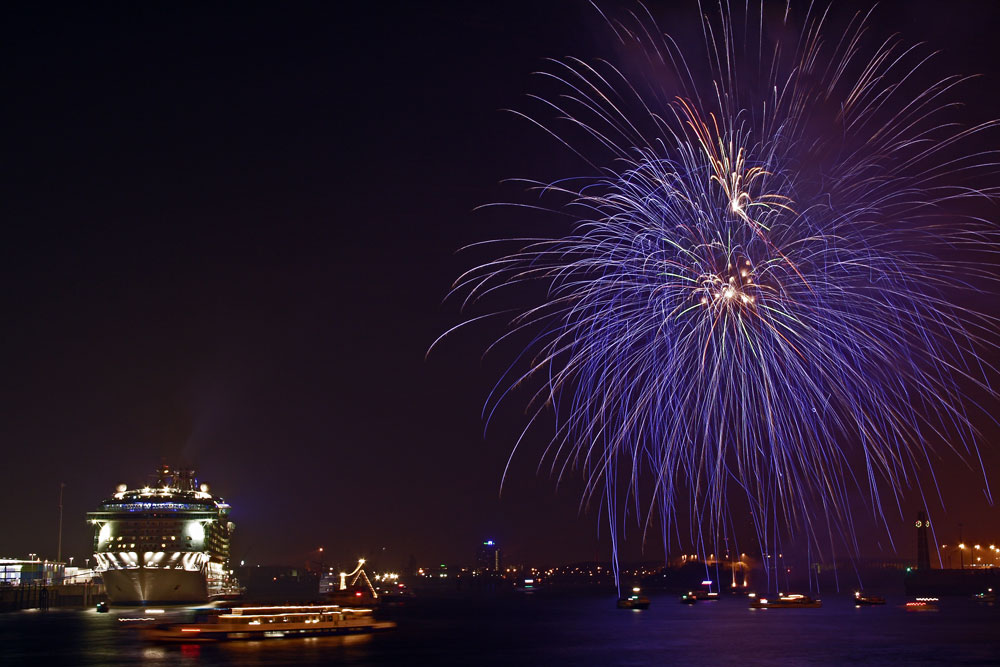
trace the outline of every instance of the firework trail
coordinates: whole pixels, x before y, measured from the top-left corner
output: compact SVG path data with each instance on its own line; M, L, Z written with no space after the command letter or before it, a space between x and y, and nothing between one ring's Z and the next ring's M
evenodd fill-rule
M624 22L606 17L614 40L641 68L569 58L550 61L542 75L557 94L533 97L542 110L523 116L558 140L588 165L582 177L532 184L541 200L521 204L572 216L564 237L516 240L517 250L462 274L455 287L467 306L526 283L544 285L544 297L518 311L501 341L527 335L531 342L499 382L485 409L489 416L516 386L535 387L525 431L552 413L556 432L541 461L561 478L574 469L586 480L584 504L599 499L616 554L628 517L669 546L682 522L700 551L720 552L719 541L750 516L761 552L777 552L788 534L802 535L815 554L839 548L857 553L850 506L859 499L882 522L921 473L933 476L933 443L943 443L979 467L973 393L993 397L982 352L994 345L995 321L966 305L968 296L992 293L991 257L997 248L995 226L970 214L969 202L994 198L994 188L975 187L975 179L994 173L995 156L979 140L994 123L965 127L953 122L955 89L967 79L957 76L926 81L931 53L895 38L869 45L866 13L856 14L846 30L831 31L826 13L809 10L796 31L790 7L746 6L734 11L725 3L702 15L703 51L683 49L642 6Z

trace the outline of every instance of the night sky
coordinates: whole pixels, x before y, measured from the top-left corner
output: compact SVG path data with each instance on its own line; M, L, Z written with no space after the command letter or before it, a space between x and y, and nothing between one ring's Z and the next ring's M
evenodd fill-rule
M495 537L513 561L559 562L609 556L597 537L597 512L578 514L579 479L556 482L534 469L545 439L528 441L499 497L500 476L524 415L515 401L484 436L480 410L505 358L479 360L499 328L472 328L447 340L425 361L429 343L462 319L456 302L441 303L452 281L480 257L455 251L470 242L525 233L564 234L554 220L476 207L512 196L503 178L574 175L580 168L554 141L502 109L523 107L545 57L592 55L611 34L588 3L506 2L489 4L339 3L160 5L120 3L68 8L30 5L2 10L3 144L2 342L0 348L2 556L56 555L58 483L65 482L64 555L89 556L93 538L83 516L122 482L138 486L161 460L190 463L234 507L237 561L301 564L325 546L328 561L365 555L397 568L413 554L422 563L472 561L477 543ZM880 5L872 30L942 47L941 70L985 75L963 91L969 118L981 121L1000 115L1000 62L995 51L1000 12L984 3L899 2ZM1000 510L987 504L981 474L945 454L937 469L949 511L938 518L939 541L953 541L960 520L967 540L1000 539ZM995 428L984 422L983 455L995 492L1000 491L1000 455ZM912 518L919 506L911 492L895 535L902 554L912 551ZM692 19L692 1L676 9L651 3L662 27ZM862 526L866 553L890 549L883 536ZM640 556L634 540L624 556Z

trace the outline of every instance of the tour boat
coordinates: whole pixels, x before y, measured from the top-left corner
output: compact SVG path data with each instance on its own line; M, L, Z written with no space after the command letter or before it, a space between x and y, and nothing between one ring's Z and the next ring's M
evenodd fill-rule
M363 633L394 628L396 624L392 622L374 620L371 609L347 608L334 605L311 606L246 607L223 610L219 614L191 623L173 623L150 626L143 629L146 638L153 641L206 642L211 641L295 637L334 634Z

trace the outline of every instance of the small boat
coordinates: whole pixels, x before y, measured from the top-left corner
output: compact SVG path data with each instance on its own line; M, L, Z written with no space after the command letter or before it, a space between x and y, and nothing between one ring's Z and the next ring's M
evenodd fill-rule
M855 591L855 606L864 606L883 605L886 603L885 598L860 591Z
M780 594L775 598L766 598L762 597L758 598L755 594L749 594L750 600L749 608L756 609L787 608L818 608L822 606L822 600L814 600L808 596L803 594Z
M515 592L526 594L533 594L537 589L537 584L535 578L525 578L518 580L514 587Z
M993 588L988 588L986 592L977 593L975 596L976 601L980 603L990 605L994 604L997 600L997 595Z
M914 600L906 602L903 607L906 611L919 612L934 612L939 611L938 604L939 599L935 597L919 597Z
M312 606L248 607L223 610L219 614L189 623L168 623L143 628L144 636L150 641L179 642L185 643L274 638L284 638L335 634L364 633L390 629L396 626L395 622L377 621L373 618L371 609L347 608L334 605Z
M378 600L379 607L401 607L411 603L415 596L413 592L407 589L401 583L398 589L385 591L380 594Z
M637 610L648 609L650 602L649 598L640 594L640 588L635 586L632 590L632 595L625 597L625 596L618 598L617 607L620 609L635 609Z
M718 593L710 591L689 591L689 592L681 596L680 601L683 604L693 604L699 601L714 601L718 600Z

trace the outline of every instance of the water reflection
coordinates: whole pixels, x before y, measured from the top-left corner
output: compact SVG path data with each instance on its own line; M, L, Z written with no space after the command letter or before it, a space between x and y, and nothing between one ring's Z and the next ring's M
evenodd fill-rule
M159 662L164 660L167 656L166 648L162 646L146 646L141 650L141 655L144 662Z
M822 608L752 614L744 598L720 600L710 605L680 605L675 596L653 596L650 610L626 614L615 608L615 600L605 597L530 598L425 602L422 607L400 616L398 629L379 634L257 640L196 644L148 644L134 623L119 623L115 614L96 614L88 610L0 614L0 663L9 664L130 665L138 664L171 667L202 667L218 665L411 665L415 664L501 666L516 664L569 664L600 667L622 664L810 664L831 666L861 662L892 665L949 664L995 664L1000 651L1000 609L967 601L948 601L937 614L910 614L894 604L858 609L851 597L828 594Z
M287 660L295 662L312 661L337 661L353 650L363 647L372 641L373 634L358 634L356 635L329 636L260 640L232 641L199 647L211 652L214 658L235 664L268 663Z

